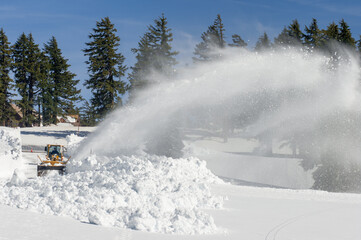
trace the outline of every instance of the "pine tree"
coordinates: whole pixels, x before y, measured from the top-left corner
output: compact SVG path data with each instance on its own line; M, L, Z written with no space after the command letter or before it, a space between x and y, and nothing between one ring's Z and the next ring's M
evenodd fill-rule
M10 43L3 29L0 29L0 125L9 126L12 121L14 121L14 111L10 104L11 100L9 99L14 95L10 92L13 88L13 81L10 77L9 74L11 70L12 65L12 61L11 56L12 52L10 47Z
M255 51L263 51L269 49L271 46L271 44L267 34L266 33L265 31L264 34L260 37L259 38L259 39L256 44L255 49Z
M63 57L60 49L59 48L55 37L52 37L48 43L44 45L44 51L47 57L49 64L49 83L48 85L52 86L51 91L51 97L52 95L51 104L51 123L57 124L57 116L74 113L75 108L74 103L81 100L80 91L76 87L79 81L74 79L76 75L70 72L68 69L70 66L67 62L69 61Z
M89 36L90 42L86 43L87 48L83 50L85 56L89 56L86 62L88 65L89 78L84 85L92 91L91 106L93 110L93 113L97 120L101 120L108 112L115 108L116 104L121 104L121 99L119 95L123 95L126 91L126 84L121 79L126 70L126 66L123 65L125 58L121 53L118 53L118 49L120 38L114 34L118 31L114 27L109 18L105 17L104 19L96 23L96 28L93 28L93 32Z
M22 110L23 116L22 122L24 126L28 127L32 126L35 122L35 111L34 107L36 98L36 93L38 85L42 75L40 70L42 61L41 58L41 52L37 44L35 43L31 33L27 36L23 33L18 39L13 48L13 53L14 65L13 70L17 89L21 97L20 106Z
M306 25L305 30L305 32L304 37L306 46L310 48L318 48L321 44L321 40L322 36L321 31L318 27L317 21L314 17L312 20L312 22L308 28Z
M149 79L151 71L152 65L152 55L153 53L151 44L150 46L151 39L150 35L147 31L142 37L138 44L138 48L132 48L132 52L136 54L136 59L137 61L133 67L131 67L132 71L128 77L130 84L130 101L135 96L135 92L146 88L149 84L151 80Z
M224 33L225 31L222 20L220 14L218 14L213 24L214 25L209 26L207 31L202 34L201 36L202 42L196 45L194 53L197 56L192 58L195 62L206 61L211 61L219 58L221 56L215 52L214 51L225 47Z
M356 45L356 41L355 40L352 36L350 28L346 22L345 22L343 18L340 22L340 26L339 41L344 44L344 45L353 49L355 49Z
M214 25L217 31L218 38L214 39L216 40L215 42L220 48L224 48L225 46L225 38L224 33L225 31L222 19L221 18L220 14L217 14L217 16L215 20L213 25Z
M13 57L14 61L13 70L15 79L16 87L22 99L21 99L19 103L22 113L23 117L21 120L21 125L25 125L26 118L27 108L29 108L28 103L28 84L26 62L27 50L28 40L25 34L23 33L17 40L17 41L13 46Z
M84 100L84 102L82 106L79 110L80 120L80 125L83 126L92 126L96 125L96 120L94 115L93 114L93 110L88 101Z
M290 46L301 46L302 44L303 33L302 32L300 29L300 26L297 20L293 20L293 21L287 28L285 27L275 40L274 39L275 44L279 45Z
M333 22L331 24L327 26L327 28L324 32L326 40L328 41L332 39L336 41L339 41L340 37L340 33L338 25Z
M151 25L148 27L150 39L150 44L152 48L152 58L153 66L152 64L153 69L159 73L168 77L172 76L174 72L174 65L177 63L174 57L179 53L175 51L171 51L172 48L170 44L173 40L171 30L167 25L168 23L163 13L162 16L155 20L154 21L154 25Z
M361 35L359 35L359 39L356 44L357 44L358 55L359 53L361 56Z
M329 24L325 30L322 30L322 37L320 45L321 49L325 51L324 52L329 54L332 59L333 62L332 67L336 67L337 65L338 60L339 56L339 45L334 43L339 43L340 41L340 36L339 38L340 33L338 25L333 22Z
M277 45L282 46L291 46L292 44L292 38L289 34L288 28L284 27L281 33L274 39L274 43Z
M48 57L42 52L40 58L41 56L41 66L40 70L41 76L40 80L38 84L38 92L36 100L36 102L38 105L38 109L39 114L41 111L42 120L42 124L44 125L48 125L52 123L54 124L58 123L56 121L54 122L52 117L53 117L53 97L52 99L54 86L50 79L50 63Z
M137 61L133 67L131 67L132 71L129 75L129 80L131 84L130 89L130 100L136 95L135 92L143 89L155 83L155 80L151 76L153 71L168 78L172 78L174 74L174 67L177 63L174 57L179 53L172 50L171 43L173 40L171 30L167 25L169 23L162 13L162 16L155 20L153 25L148 26L148 31L143 36L138 44L138 48L133 48L132 52L137 54L136 57Z
M302 40L304 36L304 35L300 29L300 26L297 19L296 19L292 21L292 22L288 27L288 31L289 35L292 39L292 42L290 42L294 45L302 45Z
M233 34L232 37L232 42L234 43L230 44L228 45L232 47L237 47L244 48L248 45L247 44L238 34Z

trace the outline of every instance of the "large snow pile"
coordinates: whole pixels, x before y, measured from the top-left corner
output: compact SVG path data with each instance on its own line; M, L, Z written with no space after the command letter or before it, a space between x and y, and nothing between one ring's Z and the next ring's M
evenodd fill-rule
M66 139L67 143L67 155L72 156L74 156L75 155L80 144L85 138L86 137L81 137L75 134L69 134L71 135L67 135Z
M19 129L8 128L4 127L0 127L0 166L1 164L0 171L0 178L10 178L16 168L21 168L22 166L21 148L20 133Z
M47 214L70 216L81 221L107 226L112 226L153 232L185 234L200 234L215 233L217 229L211 216L205 213L200 209L209 208L218 208L222 206L223 198L212 196L209 187L210 183L222 182L208 170L204 161L195 158L179 159L172 159L164 157L153 156L144 154L140 156L128 156L108 157L91 155L82 161L72 160L68 167L70 173L63 176L52 174L44 178L30 179L24 179L19 175L14 174L13 179L8 183L3 183L0 189L0 203L21 208L29 209ZM69 139L76 139L75 135Z

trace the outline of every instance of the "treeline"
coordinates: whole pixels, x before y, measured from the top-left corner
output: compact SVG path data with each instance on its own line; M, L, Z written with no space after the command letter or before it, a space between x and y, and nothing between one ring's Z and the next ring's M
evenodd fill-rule
M156 73L171 79L175 76L176 59L177 51L172 50L173 33L163 13L159 18L155 19L141 38L136 48L132 49L136 59L135 65L129 68L124 65L125 58L119 51L120 38L116 35L117 30L108 17L101 19L89 35L89 39L83 52L87 59L89 77L83 85L92 91L90 102L83 100L77 85L79 80L75 79L76 75L70 71L68 61L62 54L54 36L41 48L35 42L31 34L22 34L12 46L2 28L0 32L0 125L11 126L15 125L26 126L56 124L58 116L73 114L81 114L81 125L94 125L103 119L106 114L117 106L123 105L121 96L129 92L129 103L136 96L138 91L157 83L157 78L151 77ZM361 41L353 39L349 25L343 19L337 24L333 22L324 29L320 29L316 19L312 19L311 23L302 30L297 20L292 21L272 42L266 32L260 36L253 51L261 51L281 47L293 47L319 51L332 55L336 58L338 53L335 49L336 45L342 45L352 51L361 51ZM201 35L201 42L195 46L193 59L195 64L202 62L213 61L223 57L215 50L229 47L247 48L247 44L239 34L233 34L230 43L226 42L225 28L221 16L217 15L213 23ZM79 101L85 101L80 109L75 104ZM129 69L128 78L129 82L124 80L126 74ZM20 100L13 100L16 95L20 96Z
M57 117L67 114L72 114L76 113L75 102L81 100L80 91L76 87L79 81L74 79L76 75L68 70L70 66L62 55L54 36L44 45L42 49L34 41L32 34L22 34L12 46L2 28L0 34L0 124L6 126L18 126L29 127L42 124L46 125L58 123ZM12 100L15 95L14 89L18 91L19 100ZM11 72L13 77L11 79Z
M293 20L291 24L284 27L281 33L272 42L266 32L261 35L255 45L254 50L258 52L263 50L276 49L280 47L290 48L291 47L300 48L334 54L335 49L339 46L346 47L348 50L361 52L361 36L357 42L353 37L349 26L343 18L337 25L334 21L325 28L327 29L320 29L316 19L313 19L309 26L305 26L304 31L302 31L298 20ZM241 36L237 34L232 34L232 42L227 44L225 40L225 29L220 15L218 15L213 24L207 28L209 29L201 35L202 41L198 44L196 46L194 53L195 54L194 61L207 61L216 59L220 57L215 49L219 49L227 47L239 47L243 48L247 47L247 43L243 40Z

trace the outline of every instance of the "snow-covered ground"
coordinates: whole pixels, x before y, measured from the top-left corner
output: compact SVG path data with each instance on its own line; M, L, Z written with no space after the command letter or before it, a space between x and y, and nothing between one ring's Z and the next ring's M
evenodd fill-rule
M94 127L77 127L72 125L68 123L60 123L56 126L52 125L52 126L41 127L23 128L21 130L21 140L23 146L39 146L43 147L50 143L55 144L67 145L66 136L72 134L78 134L81 136L85 136L94 131Z
M300 165L302 159L290 158L289 150L286 154L280 154L283 149L276 148L280 144L274 144L273 152L279 157L267 157L254 154L254 150L260 145L254 140L249 140L242 138L231 137L225 144L221 138L213 137L209 139L203 139L193 140L187 143L186 153L190 156L196 156L207 161L207 166L212 172L218 176L238 180L247 181L256 184L272 185L278 187L297 189L307 189L313 186L314 181L312 177L312 170L306 172Z
M274 239L283 240L291 239L296 240L359 240L361 235L361 196L356 194L335 194L317 191L273 189L226 185L219 185L212 188L212 193L228 196L223 209L206 211L214 218L216 225L225 231L220 233L209 235L175 235L151 233L120 228L104 227L80 222L69 217L44 215L31 211L27 211L2 205L0 205L0 236L4 239L35 239L39 240L52 239L135 239L141 240L152 239L231 239L268 240Z
M26 180L20 173L10 181L3 178L0 182L0 239L131 239L300 239L331 240L348 239L357 240L361 238L361 194L331 193L304 189L312 185L311 173L302 171L299 164L300 159L253 156L239 153L250 152L257 144L251 141L231 139L225 144L220 138L187 142L187 153L194 157L179 161L171 165L169 159L143 156L143 163L139 158L123 157L110 160L95 156L82 163L74 161L70 167L71 173L63 177L51 176L39 179L35 178ZM64 125L59 127L22 129L22 144L43 146L48 143L67 144L66 136L77 132L77 128ZM27 171L25 176L30 177L35 173L37 153L25 152L23 156ZM206 160L208 168L214 173L233 183L223 183L211 174L204 166L202 160ZM102 211L115 212L116 219L102 219ZM182 181L183 191L178 191L177 195L169 188ZM177 215L173 210L182 203L186 212ZM80 135L85 136L94 129L86 128ZM83 215L91 211L83 209L93 205L92 211L93 215ZM115 174L120 167L125 170L127 174ZM170 217L170 212L177 216L178 223ZM158 178L168 170L169 176L165 178ZM128 221L127 217L132 216L136 221ZM296 188L299 190L276 188L276 187ZM155 232L172 232L177 234L153 233ZM109 191L107 196L103 195L104 190ZM103 168L104 160L109 166ZM26 210L10 207L11 206L28 209ZM239 147L241 141L243 146L246 150ZM274 187L254 187L273 185ZM137 207L144 212L136 212ZM177 227L179 231L170 231ZM189 220L194 221L191 226ZM168 231L163 230L168 226Z

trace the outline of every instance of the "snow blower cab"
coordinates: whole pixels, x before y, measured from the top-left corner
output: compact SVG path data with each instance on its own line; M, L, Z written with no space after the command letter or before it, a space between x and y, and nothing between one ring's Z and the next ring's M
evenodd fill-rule
M45 156L45 160L41 159L38 155L38 157L41 162L37 167L37 175L40 176L44 176L48 171L52 171L53 170L58 171L61 176L65 171L66 165L70 158L66 159L64 157L64 153L66 150L65 146L60 145L56 145L48 144L45 148L46 155Z

